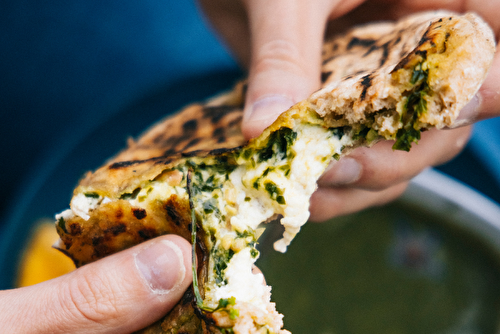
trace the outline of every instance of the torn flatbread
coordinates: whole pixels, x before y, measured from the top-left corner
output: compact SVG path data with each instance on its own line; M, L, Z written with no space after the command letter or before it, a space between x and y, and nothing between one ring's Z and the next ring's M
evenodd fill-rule
M359 27L325 42L323 50L322 88L284 113L260 136L246 143L240 131L245 85L239 83L233 91L215 98L204 104L193 104L174 116L159 123L102 167L86 175L75 190L69 209L56 216L56 226L61 239L57 246L80 266L160 235L174 232L190 241L196 229L195 244L199 263L196 286L188 290L179 304L167 316L142 332L151 333L284 333L282 317L270 300L270 289L259 274L252 274L252 267L259 255L256 244L266 221L278 217L285 230L282 238L275 243L275 248L283 253L309 216L309 199L316 188L316 182L331 161L342 157L358 146L369 146L380 140L395 140L394 148L407 151L420 137L420 132L430 128L441 128L452 125L460 110L477 92L492 62L495 49L494 37L489 27L474 14L458 15L442 12L431 12L411 16L396 22L375 23ZM196 217L193 222L190 203Z

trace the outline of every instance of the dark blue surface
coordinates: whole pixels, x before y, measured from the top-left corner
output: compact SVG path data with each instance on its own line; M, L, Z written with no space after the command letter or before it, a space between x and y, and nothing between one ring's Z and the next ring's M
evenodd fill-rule
M178 80L219 71L238 70L236 65L207 28L196 8L194 0L174 1L144 0L140 1L94 0L58 1L9 0L0 2L0 102L2 133L0 152L2 163L0 178L0 211L8 205L7 200L19 187L18 181L25 175L33 173L43 162L49 152L56 152L78 138L82 138L94 127L153 90L173 84Z
M493 184L500 185L500 118L496 118L484 122L480 122L475 126L474 133L470 143L471 148L477 157L491 173L493 178ZM500 190L497 186L497 196L500 196Z
M2 1L0 8L0 101L2 131L0 187L0 289L12 287L16 263L26 235L33 223L41 217L50 217L67 207L73 188L84 171L95 168L124 146L127 136L136 136L152 123L194 101L199 101L230 87L244 75L208 28L193 1L103 1L91 0L59 1Z
M136 136L153 122L191 102L201 100L229 87L244 75L207 27L197 10L194 0L172 1L145 0L136 2L120 1L77 0L68 2L52 0L35 2L25 0L0 3L0 102L2 131L0 190L0 289L12 287L15 267L27 231L39 217L51 217L68 206L72 190L84 171L95 168L123 147L128 136ZM473 139L463 154L441 168L500 202L500 182L499 119L481 123L476 129Z

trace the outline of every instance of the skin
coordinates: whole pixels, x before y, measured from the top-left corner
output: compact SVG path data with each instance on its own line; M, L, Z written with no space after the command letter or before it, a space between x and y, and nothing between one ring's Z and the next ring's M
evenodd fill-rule
M405 1L315 0L313 7L308 0L202 0L201 5L237 58L249 71L249 82L243 130L247 138L255 137L289 106L305 98L319 87L321 42L328 23L329 30L337 31L352 24L370 20L393 18L416 11L441 8L459 11L476 11L489 23L499 37L500 21L495 19L500 9L500 1L409 0ZM191 282L191 247L187 241L177 236L171 235L157 238L80 268L67 275L34 286L0 292L0 321L3 331L10 333L129 333L143 328L157 320L175 305ZM470 127L465 125L481 119L498 116L500 112L500 57L497 52L493 67L475 99L461 113L462 127L447 131L431 131L424 133L421 142L409 152L392 152L391 143L380 143L370 149L360 148L325 173L311 202L311 217L315 220L322 220L388 202L401 194L411 178L427 167L445 162L459 153L466 143L470 132ZM178 253L162 259L170 263L162 268L161 278L177 283L176 288L162 294L151 289L136 262L138 254L165 241L177 246ZM160 247L157 254L149 254L150 262L143 263L142 268L149 268L165 253ZM182 265L186 271L184 276L179 276Z
M206 14L240 63L248 69L249 77L243 126L243 132L247 138L255 137L276 119L279 114L295 103L306 98L319 87L321 45L325 31L340 32L355 24L382 19L394 19L417 11L443 9L460 12L473 11L482 16L492 27L498 40L500 33L500 21L496 18L500 8L500 1L462 0L439 0L405 1L385 0L370 1L350 0L317 0L313 2L301 0L199 0ZM424 133L418 145L414 145L410 153L392 151L392 143L382 142L369 149L360 148L328 170L319 181L319 189L312 197L310 210L312 220L321 221L336 216L351 213L371 206L384 204L398 197L406 188L410 179L426 168L444 163L458 154L466 145L471 129L469 125L478 120L500 116L500 54L498 48L492 68L476 97L460 112L459 127L445 131L431 131Z
M82 267L64 276L32 286L10 290L0 291L0 315L1 331L7 333L130 333L141 329L158 320L176 305L191 282L191 245L180 236L168 235L154 239ZM160 272L162 279L161 283L155 282L155 287L168 286L170 293L160 293L151 289L139 267L149 268L163 255L167 255L162 258ZM165 242L178 251L171 252L164 247ZM146 250L150 250L146 258L140 256ZM137 266L137 258L142 259L141 266ZM182 265L186 269L183 274Z

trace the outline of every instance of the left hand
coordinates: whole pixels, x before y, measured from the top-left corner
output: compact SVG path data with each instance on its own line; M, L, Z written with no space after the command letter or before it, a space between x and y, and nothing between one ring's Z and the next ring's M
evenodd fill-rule
M0 291L0 332L5 333L117 333L130 333L144 328L158 320L177 304L192 281L191 256L191 245L181 237L174 235L161 236L89 264L85 265L70 273L51 280L23 288Z

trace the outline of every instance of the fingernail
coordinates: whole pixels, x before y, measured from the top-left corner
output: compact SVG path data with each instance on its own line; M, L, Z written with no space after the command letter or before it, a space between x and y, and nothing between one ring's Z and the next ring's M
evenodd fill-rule
M263 122L268 121L269 124L273 122L279 115L289 109L294 103L291 99L283 95L268 95L263 97L254 103L251 110L250 117L251 121L256 121Z
M163 295L175 290L181 284L185 277L186 273L182 251L174 242L167 240L161 240L143 249L135 255L135 264L144 280L153 293Z
M333 165L330 169L329 167L320 180L319 184L329 186L334 186L347 185L355 182L360 179L362 170L362 166L353 158L344 157L339 161L335 161Z
M476 121L478 116L481 103L481 97L477 93L471 100L471 101L462 108L457 118L452 127L453 128L462 126L469 125Z

